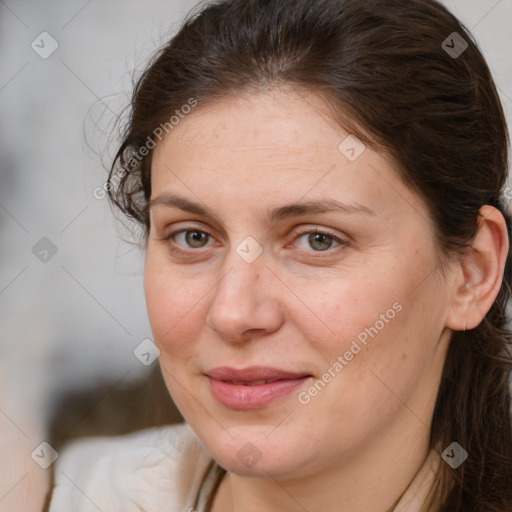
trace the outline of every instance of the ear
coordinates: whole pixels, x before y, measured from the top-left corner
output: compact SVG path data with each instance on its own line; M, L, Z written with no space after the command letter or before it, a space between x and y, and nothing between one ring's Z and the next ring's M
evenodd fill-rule
M454 279L446 326L453 330L473 329L479 325L493 304L501 288L506 259L509 251L509 238L505 219L499 210L489 205L485 205L480 209L477 232L465 256L458 262Z

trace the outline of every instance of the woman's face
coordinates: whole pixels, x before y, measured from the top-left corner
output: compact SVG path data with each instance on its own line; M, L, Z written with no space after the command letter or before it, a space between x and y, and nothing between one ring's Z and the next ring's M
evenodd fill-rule
M448 280L440 280L428 212L422 201L401 183L388 158L360 145L332 121L324 104L315 95L282 89L269 93L235 97L196 109L182 120L155 149L153 158L151 222L145 266L145 290L149 316L167 388L182 414L217 461L226 469L242 475L272 475L283 478L317 474L352 461L389 453L407 453L412 442L427 448L431 418L449 337L446 321Z

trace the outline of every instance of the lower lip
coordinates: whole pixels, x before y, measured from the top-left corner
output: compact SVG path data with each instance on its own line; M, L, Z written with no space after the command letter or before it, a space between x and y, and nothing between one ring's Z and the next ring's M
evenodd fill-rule
M249 386L230 383L209 378L210 383L213 394L218 401L227 408L240 410L247 409L258 409L263 407L278 399L291 393L304 384L311 377L304 377L296 379L282 380L260 385Z

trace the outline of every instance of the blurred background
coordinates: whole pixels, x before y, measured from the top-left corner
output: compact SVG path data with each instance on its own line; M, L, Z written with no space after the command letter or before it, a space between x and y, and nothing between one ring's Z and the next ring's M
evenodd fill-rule
M123 240L131 235L113 216L105 196L106 169L116 149L114 122L129 101L134 77L143 69L149 56L178 29L186 13L199 2L190 0L61 0L0 0L0 358L0 449L6 469L0 475L0 510L12 510L17 492L31 480L42 482L49 477L44 463L51 463L52 452L45 442L58 452L64 442L82 435L115 434L181 419L165 392L157 366L145 353L152 336L146 313L143 289L143 250ZM511 124L512 99L512 0L452 0L443 2L472 30L493 72Z

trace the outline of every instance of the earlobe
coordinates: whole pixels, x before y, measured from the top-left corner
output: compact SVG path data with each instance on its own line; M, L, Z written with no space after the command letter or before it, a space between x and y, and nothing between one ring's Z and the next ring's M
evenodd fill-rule
M478 326L492 306L501 288L506 259L509 252L509 240L507 227L505 219L499 210L489 205L484 205L480 210L477 232L464 257L460 260L457 275L453 282L453 290L449 307L446 326L453 330L461 330L472 329Z

